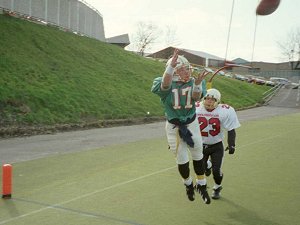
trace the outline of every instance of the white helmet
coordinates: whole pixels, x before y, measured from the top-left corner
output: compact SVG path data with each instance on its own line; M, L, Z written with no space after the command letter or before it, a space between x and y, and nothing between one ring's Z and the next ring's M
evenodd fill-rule
M204 100L206 97L210 97L215 99L216 101L214 105L215 109L220 102L221 100L221 94L217 89L211 88L212 89L208 89L206 95L204 96Z
M221 94L217 89L211 88L212 89L208 89L206 95L203 97L210 97L216 99L217 102L219 103L221 100Z
M175 68L175 70L176 70L184 66L187 67L188 67L190 68L190 64L188 60L183 56L182 55L178 55L177 61L178 63ZM167 61L166 66L167 66L171 64L172 58L171 58Z
M175 73L173 79L174 80L179 80L184 82L188 82L190 80L191 70L190 72L191 67L189 62L184 56L180 55L178 55L177 62L177 64L175 68ZM190 71L188 72L190 73L181 75L176 71L181 68L184 67L188 70ZM171 64L172 58L171 58L167 61L166 66L169 66Z

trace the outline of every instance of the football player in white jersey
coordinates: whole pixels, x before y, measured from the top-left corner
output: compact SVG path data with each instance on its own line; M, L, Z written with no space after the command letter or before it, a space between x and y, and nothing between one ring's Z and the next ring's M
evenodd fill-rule
M207 90L202 102L197 102L196 107L196 112L200 128L203 141L203 160L205 168L208 168L205 175L209 176L212 167L213 178L215 183L213 188L212 199L220 199L220 192L222 189L222 184L223 174L221 170L224 154L224 148L223 143L225 135L224 134L224 130L228 131L227 140L227 146L226 150L229 150L229 154L234 154L235 150L235 144L236 134L235 129L241 126L238 120L237 115L233 107L226 104L220 104L221 96L220 92L216 89L211 88Z

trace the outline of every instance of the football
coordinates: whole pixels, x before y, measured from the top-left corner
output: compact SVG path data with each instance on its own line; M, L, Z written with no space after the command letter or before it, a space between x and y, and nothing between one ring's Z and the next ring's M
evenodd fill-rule
M262 16L269 15L276 11L280 3L280 0L261 0L256 9L256 15L260 15Z

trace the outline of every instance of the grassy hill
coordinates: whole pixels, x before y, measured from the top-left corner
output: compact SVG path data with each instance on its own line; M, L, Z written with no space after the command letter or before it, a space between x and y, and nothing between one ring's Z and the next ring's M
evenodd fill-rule
M163 116L163 111L158 97L150 92L153 79L164 72L164 63L138 56L119 47L92 39L65 32L53 27L40 25L34 23L4 15L0 15L0 116L0 127L15 125L36 125L75 124L101 120L118 119L143 118L148 111L153 116ZM253 105L261 100L262 94L267 88L256 85L252 85L223 77L217 77L214 86L223 92L223 101L237 108Z

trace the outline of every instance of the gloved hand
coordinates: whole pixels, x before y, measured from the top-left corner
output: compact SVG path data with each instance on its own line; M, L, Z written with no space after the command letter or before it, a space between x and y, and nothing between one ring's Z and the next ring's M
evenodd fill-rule
M225 151L229 150L229 154L234 154L235 150L235 146L227 146L225 150Z

